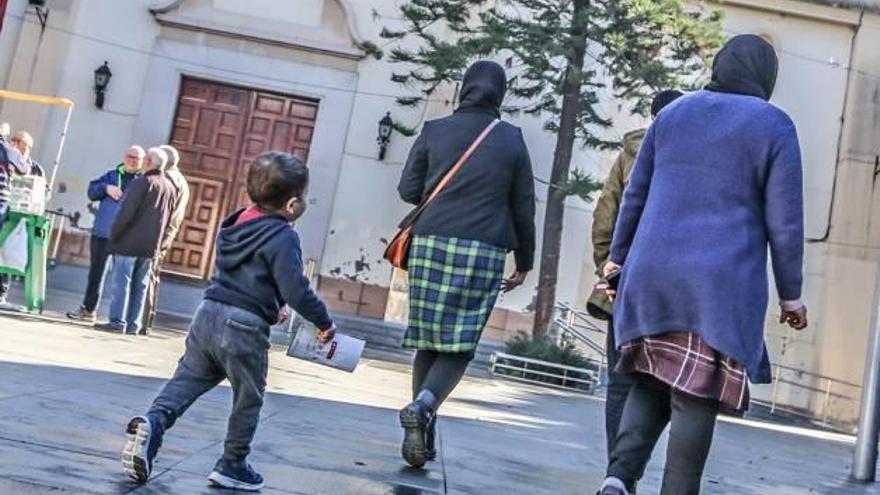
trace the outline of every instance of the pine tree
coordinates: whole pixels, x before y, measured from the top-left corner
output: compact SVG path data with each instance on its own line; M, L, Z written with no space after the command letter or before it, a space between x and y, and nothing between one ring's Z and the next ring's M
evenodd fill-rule
M647 114L652 96L660 89L689 87L704 68L707 56L721 44L720 15L700 3L677 0L409 0L399 8L404 24L398 29L385 28L380 35L395 46L386 54L375 52L401 68L391 78L405 89L397 103L408 106L422 105L445 84L458 80L470 62L488 57L507 61L510 91L503 110L510 114L522 113L544 118L544 128L557 135L546 205L533 335L545 335L551 322L555 301L566 196L577 195L589 202L602 183L570 166L574 145L603 150L616 148L621 143L605 138L605 130L614 124L600 106L601 93L609 91L634 113ZM398 43L415 37L415 43Z

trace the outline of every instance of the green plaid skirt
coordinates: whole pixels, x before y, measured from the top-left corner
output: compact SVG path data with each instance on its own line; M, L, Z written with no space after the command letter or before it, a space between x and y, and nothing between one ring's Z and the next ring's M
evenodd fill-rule
M478 342L498 297L504 272L506 253L505 249L479 241L438 236L414 236L409 257L409 323L403 346L413 349L455 353L464 352L475 353Z

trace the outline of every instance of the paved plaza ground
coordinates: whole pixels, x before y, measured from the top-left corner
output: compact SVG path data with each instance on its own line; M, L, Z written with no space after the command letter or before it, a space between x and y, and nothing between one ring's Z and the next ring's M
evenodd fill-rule
M407 401L408 377L406 366L369 358L351 375L287 358L280 349L273 349L266 405L251 460L267 479L266 494L309 494L418 495L422 494L591 495L602 477L605 458L601 400L492 378L477 369L465 380L442 411L440 460L424 471L405 469L398 456L400 434L395 411ZM221 450L230 398L224 385L200 400L167 436L152 482L141 488L129 482L121 472L119 457L127 417L143 411L173 369L184 343L180 332L157 332L147 338L102 333L86 327L42 319L0 316L0 494L148 494L216 494L205 479ZM707 472L704 493L729 495L880 494L880 487L847 484L852 438L749 422L721 422ZM661 444L639 493L656 493L663 458Z

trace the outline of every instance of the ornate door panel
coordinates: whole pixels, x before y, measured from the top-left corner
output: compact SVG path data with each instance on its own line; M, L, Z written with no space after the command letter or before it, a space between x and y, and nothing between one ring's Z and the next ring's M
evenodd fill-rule
M246 182L247 171L255 158L264 151L278 150L291 152L303 160L307 160L318 110L318 101L236 87L210 81L184 77L170 143L180 151L181 169L190 183L191 195L185 221L163 266L165 272L205 279L210 277L214 256L214 242L222 219L237 208L247 205Z
M247 116L250 96L247 90L196 79L183 78L171 143L181 154L181 169L190 183L191 195L186 217L168 258L162 266L166 271L205 279L209 277L212 268L214 239L228 201L229 183L234 179L241 149L242 135Z
M225 183L219 180L196 177L188 177L190 196L186 217L172 247L163 264L164 271L187 276L205 278L210 274L214 257L213 252L214 241L221 218L219 206L222 202L226 188Z
M228 206L230 212L249 203L246 191L246 177L248 169L258 155L266 151L274 150L291 152L305 162L308 158L308 154L317 115L318 103L314 101L281 95L260 92L253 95L251 108L241 150L240 167L234 186L233 202Z

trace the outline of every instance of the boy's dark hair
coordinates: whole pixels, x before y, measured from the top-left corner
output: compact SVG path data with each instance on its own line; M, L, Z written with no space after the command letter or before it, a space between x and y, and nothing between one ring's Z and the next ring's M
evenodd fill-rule
M659 92L653 99L651 106L651 113L652 117L656 117L664 107L668 105L680 97L684 95L684 93L675 89L670 89Z
M259 155L249 169L247 179L247 192L250 199L257 207L265 211L274 211L283 209L291 198L303 196L309 181L309 170L302 162L292 154L276 151L270 151Z

